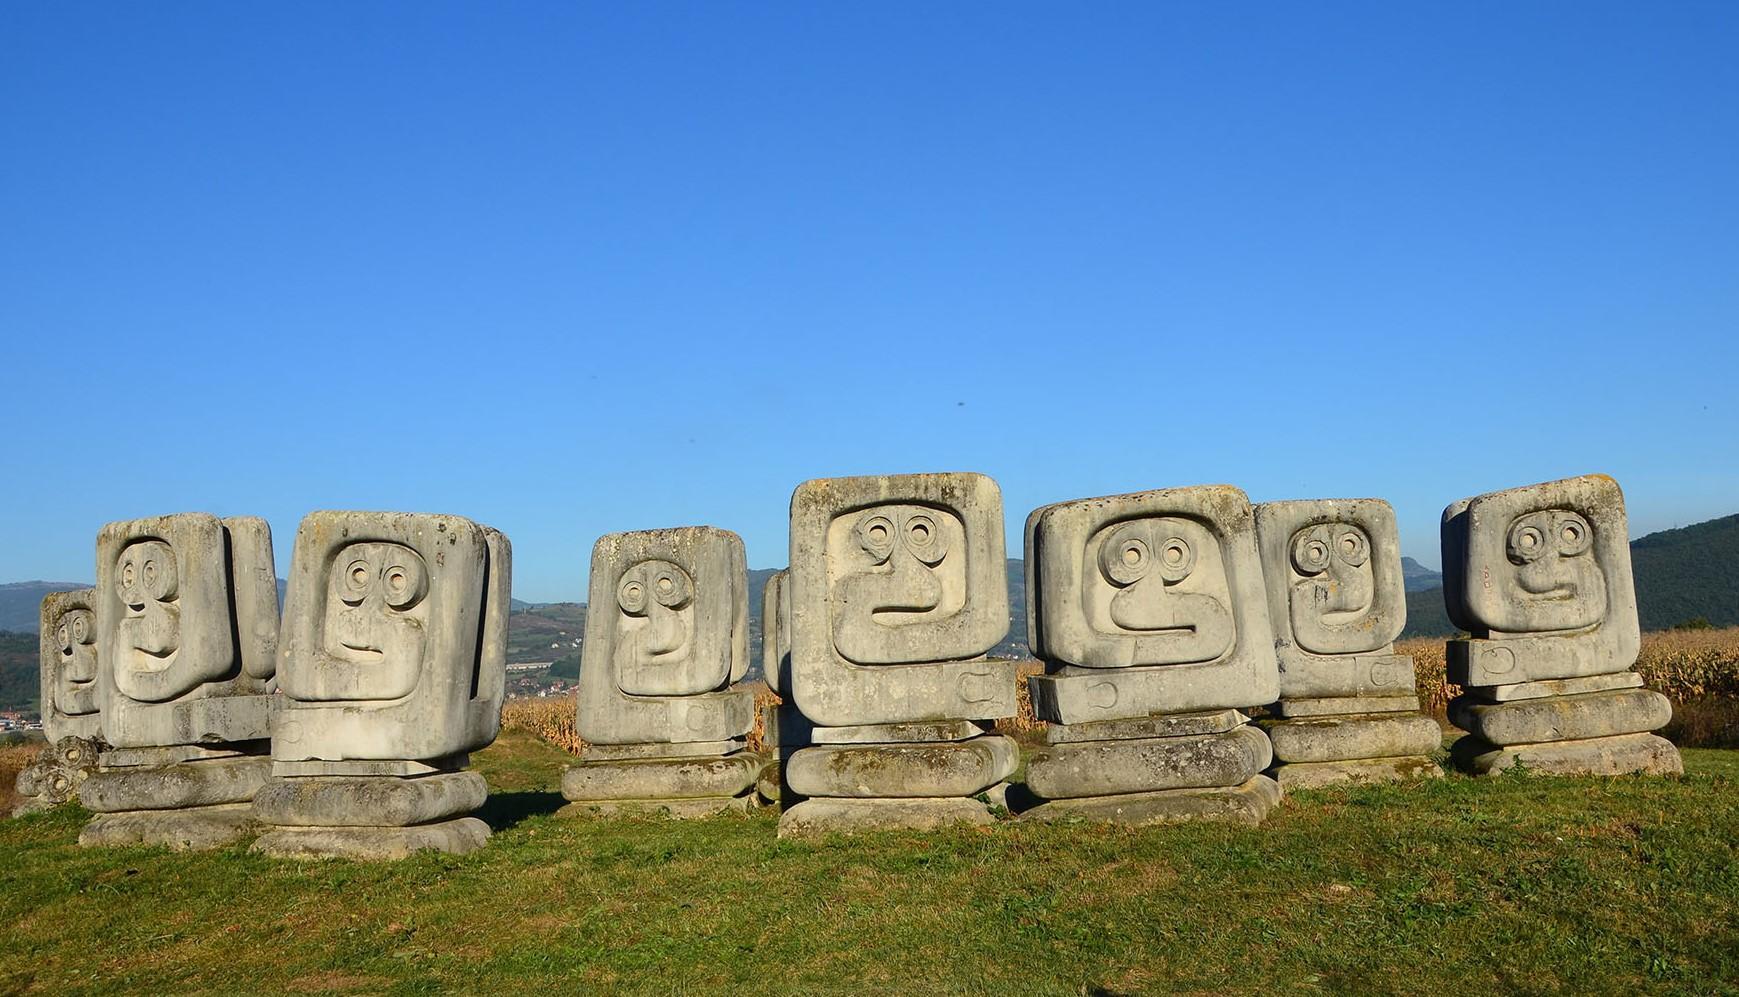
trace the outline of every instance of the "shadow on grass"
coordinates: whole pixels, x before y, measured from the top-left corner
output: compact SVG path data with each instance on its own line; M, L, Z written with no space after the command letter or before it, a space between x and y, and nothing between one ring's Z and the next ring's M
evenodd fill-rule
M530 817L553 813L567 802L559 792L534 790L515 792L492 792L485 803L474 815L483 820L496 832L505 831Z

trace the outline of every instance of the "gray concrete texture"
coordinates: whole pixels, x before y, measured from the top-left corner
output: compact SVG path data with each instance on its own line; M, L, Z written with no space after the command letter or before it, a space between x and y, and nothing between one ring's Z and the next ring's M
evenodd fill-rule
M1499 746L1587 739L1653 731L1665 726L1671 720L1671 703L1664 695L1647 689L1636 688L1522 700L1505 703L1491 703L1465 695L1449 702L1448 717L1456 726L1488 742Z
M1088 822L1102 822L1133 826L1144 826L1203 820L1240 824L1253 827L1261 824L1283 797L1283 789L1273 780L1263 775L1254 775L1241 784L1224 787L1182 789L1047 801L1020 813L1021 820Z
M1010 777L1020 764L1019 746L1009 737L989 734L958 742L820 745L796 751L789 759L785 773L786 782L795 792L808 797L887 798L973 796Z
M64 738L101 738L99 688L99 637L95 614L97 589L89 588L65 592L50 593L43 598L40 609L39 654L40 709L45 736L52 744Z
M1265 722L1264 726L1273 745L1274 758L1281 763L1340 762L1362 759L1423 755L1442 749L1443 731L1435 719L1414 713L1370 714L1293 719Z
M994 822L986 804L970 798L949 797L943 798L869 799L830 798L807 799L785 810L780 817L777 834L781 838L821 836L834 833L849 834L889 831L927 831L955 825L988 825Z
M1462 770L1478 775L1496 775L1519 765L1530 772L1553 775L1614 775L1637 774L1670 775L1683 773L1682 761L1676 746L1663 738L1649 733L1636 733L1616 736L1500 747L1471 735L1456 742L1452 750L1454 761Z
M1268 735L1248 723L1225 733L1188 736L1070 743L1048 746L1034 752L1028 760L1025 785L1038 797L1050 800L1179 789L1237 786L1266 769L1273 759Z

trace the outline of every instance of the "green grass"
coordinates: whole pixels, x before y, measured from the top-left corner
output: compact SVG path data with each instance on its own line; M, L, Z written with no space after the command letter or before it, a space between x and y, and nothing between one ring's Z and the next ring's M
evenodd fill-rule
M0 824L0 992L317 992L984 993L1363 992L1735 992L1739 983L1739 752L1687 751L1684 779L1445 778L1428 784L1297 794L1259 830L1207 825L1132 830L1089 825L1026 825L797 843L775 839L773 814L702 821L561 819L550 815L563 754L519 733L473 758L497 791L486 814L499 829L490 847L467 857L424 855L398 864L290 864L254 857L240 847L213 854L81 850L73 843L85 814L73 807Z

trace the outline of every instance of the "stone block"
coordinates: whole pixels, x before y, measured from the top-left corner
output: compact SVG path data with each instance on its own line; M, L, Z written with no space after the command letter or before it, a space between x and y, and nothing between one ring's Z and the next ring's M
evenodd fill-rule
M1251 505L1242 491L1227 485L1161 490L1059 503L1039 508L1028 517L1025 536L1029 633L1034 652L1054 674L1029 682L1040 718L1056 723L1075 723L1264 704L1279 698L1278 675Z
M997 735L985 735L964 741L921 743L820 745L796 751L786 763L785 780L796 793L812 797L890 798L972 796L1009 777L1019 765L1019 748L1012 739Z
M1240 784L1226 787L1183 789L1055 800L1042 803L1020 814L1021 820L1105 822L1139 826L1166 824L1197 820L1223 821L1251 826L1259 825L1280 801L1283 793L1279 785L1265 776L1257 775Z
M972 721L956 719L895 724L858 725L846 727L806 727L807 743L820 744L879 744L948 741L960 741L976 738L986 733L986 728Z
M1036 796L1052 800L1177 789L1237 786L1268 767L1273 758L1268 736L1254 726L1245 725L1223 734L1062 744L1039 749L1028 760L1025 783Z
M19 816L60 805L75 799L79 786L96 770L98 754L97 742L89 739L68 735L42 748L31 762L18 773L14 787L21 801L13 807L11 816Z
M644 759L696 758L727 755L746 750L746 740L739 738L713 741L628 744L585 744L583 754L584 761L612 761Z
M269 742L264 740L234 743L215 748L210 748L195 744L176 744L157 747L111 748L99 752L98 763L105 769L139 767L157 767L184 762L240 758L252 756L263 756L269 753Z
M722 757L580 762L563 773L562 793L570 801L631 800L658 800L707 797L732 797L740 795L754 785L767 761L764 755L746 752Z
M1237 710L1226 709L1189 713L1159 714L1143 717L1074 724L1051 724L1044 729L1044 740L1048 745L1093 741L1180 737L1228 732L1247 722L1249 718Z
M727 814L747 814L761 806L756 792L733 797L707 797L672 799L585 800L571 802L556 810L557 816L569 818L582 817L660 816L674 819L697 819Z
M272 718L272 752L276 761L433 760L481 749L495 740L505 685L505 644L511 580L511 544L501 532L458 516L385 512L317 511L305 516L298 529L288 585L279 660L280 707Z
M1499 747L1470 734L1455 743L1451 755L1458 768L1476 775L1493 775L1520 764L1528 771L1553 775L1682 774L1683 768L1679 752L1671 742L1652 734L1638 733L1597 738Z
M1580 740L1651 731L1664 726L1671 720L1671 702L1658 692L1639 688L1493 704L1465 695L1450 701L1448 713L1451 723L1495 745L1536 744L1549 741Z
M234 803L247 803L270 775L270 759L258 756L189 762L159 767L142 767L98 770L79 787L79 799L87 809L101 813L149 810L166 810Z
M82 847L112 847L136 845L157 845L176 851L197 851L221 848L251 835L257 828L250 803L232 804L169 810L151 810L98 813L81 830L78 841Z
M973 798L939 798L867 799L821 798L807 799L784 811L780 818L777 833L780 838L818 836L832 833L848 834L891 830L926 831L959 824L988 825L994 822L985 804Z
M269 779L255 794L253 801L257 816L266 824L327 827L348 826L404 826L429 823L471 813L483 805L489 793L484 777L474 772L452 772L426 776L405 778L385 776L319 776Z
M1420 699L1415 695L1382 697L1372 696L1355 697L1282 700L1270 708L1281 717L1293 718L1378 713L1417 713L1421 708Z
M801 484L792 496L790 542L790 698L814 725L835 727L953 719L998 719L1016 712L1013 665L983 658L1007 633L1008 607L1001 493L992 479L978 474L948 473L812 480Z
M779 570L768 577L763 587L762 633L763 637L763 677L770 689L781 694L790 689L791 619L791 608L788 570Z
M93 739L101 737L99 689L98 628L95 617L96 589L86 589L46 594L40 605L39 654L40 709L45 737L52 743L68 737Z
M273 761L272 776L279 778L295 778L315 776L378 777L404 778L460 771L468 766L469 754L460 754L425 762L420 761L378 759Z
M1274 759L1284 763L1331 762L1428 754L1442 748L1443 730L1434 718L1417 714L1357 715L1290 719L1264 724L1273 746Z
M1470 697L1491 702L1508 702L1557 696L1563 696L1623 689L1640 688L1643 684L1642 676L1633 671L1558 680L1547 680L1491 686L1467 686L1464 690Z
M272 857L303 860L335 858L368 861L401 860L421 851L433 851L456 855L468 853L484 846L492 835L489 826L479 818L465 817L443 822L406 827L283 827L266 830L249 849Z
M1407 781L1424 778L1441 778L1443 772L1431 759L1423 756L1402 756L1285 764L1277 766L1270 774L1288 792L1344 785L1358 785Z

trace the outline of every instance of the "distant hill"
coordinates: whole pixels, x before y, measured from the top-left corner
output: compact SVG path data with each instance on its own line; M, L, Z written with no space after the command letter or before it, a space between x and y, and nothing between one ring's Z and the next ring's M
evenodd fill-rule
M1413 558L1404 556L1401 560L1404 587L1407 592L1421 591L1434 588L1441 588L1443 582L1441 572L1430 569L1420 564Z
M40 628L40 608L42 600L49 593L90 587L90 583L35 581L0 584L0 630L35 634Z

